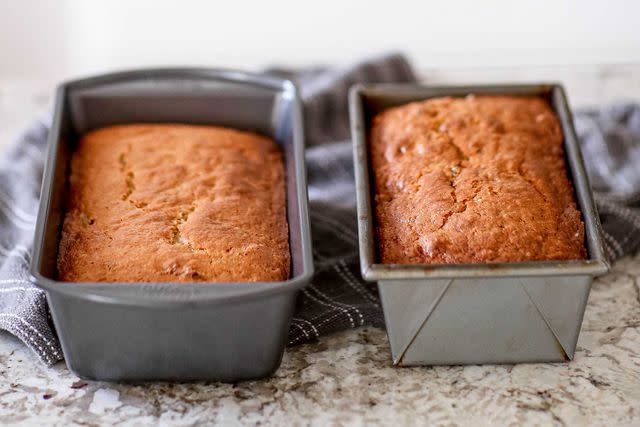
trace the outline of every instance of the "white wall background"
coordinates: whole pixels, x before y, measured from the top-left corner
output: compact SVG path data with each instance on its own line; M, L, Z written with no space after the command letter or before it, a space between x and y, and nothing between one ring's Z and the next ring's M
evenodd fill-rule
M313 63L347 62L368 54L393 49L406 51L419 68L451 68L626 63L640 62L640 1L628 0L537 1L479 0L450 0L426 1L386 0L382 2L337 0L307 1L295 0L247 1L58 0L0 0L0 78L44 79L48 81L122 68L157 65L214 65L231 67L254 68L275 63L297 65Z

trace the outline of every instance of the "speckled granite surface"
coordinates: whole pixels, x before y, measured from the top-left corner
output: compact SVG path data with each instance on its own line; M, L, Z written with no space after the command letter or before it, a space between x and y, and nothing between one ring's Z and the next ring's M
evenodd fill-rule
M0 337L0 423L77 425L158 423L176 425L222 424L319 425L405 424L518 425L640 425L640 259L639 255L619 262L611 273L594 282L574 362L566 364L536 364L532 365L402 368L392 368L385 333L379 330L365 329L346 332L289 350L280 369L272 379L235 384L143 384L135 385L81 382L61 364L46 369L15 339L5 334Z

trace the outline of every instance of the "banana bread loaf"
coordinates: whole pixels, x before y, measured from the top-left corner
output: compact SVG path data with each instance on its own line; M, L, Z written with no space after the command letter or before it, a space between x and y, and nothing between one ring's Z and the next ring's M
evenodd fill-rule
M58 259L59 279L69 281L279 281L288 279L290 263L285 201L284 169L281 150L273 140L256 134L218 127L165 124L135 124L108 127L90 132L81 138L72 158L68 204L63 226Z
M559 122L549 104L543 98L508 96L471 96L464 98L443 97L408 104L387 110L374 117L370 135L371 160L375 184L375 206L380 262L403 264L510 262L533 260L585 259L584 226L575 202L573 189L568 177L563 151L563 136Z

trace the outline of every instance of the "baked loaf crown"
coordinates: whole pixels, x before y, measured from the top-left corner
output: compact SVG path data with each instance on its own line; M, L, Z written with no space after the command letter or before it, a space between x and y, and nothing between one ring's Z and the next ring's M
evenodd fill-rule
M132 124L99 129L82 136L72 158L68 204L63 226L58 259L59 279L69 281L279 281L288 279L290 262L286 215L283 159L280 148L273 140L256 134L218 127L165 124Z
M507 262L534 260L585 259L584 226L575 204L573 189L568 177L563 151L563 135L557 118L545 99L534 97L498 96L468 96L464 98L443 97L408 104L387 110L374 117L370 137L371 159L375 184L375 205L379 253L382 262L404 264Z

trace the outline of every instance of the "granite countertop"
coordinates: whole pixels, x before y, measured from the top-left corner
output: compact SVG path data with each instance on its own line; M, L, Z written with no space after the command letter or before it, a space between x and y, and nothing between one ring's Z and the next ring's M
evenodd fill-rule
M533 425L546 424L640 425L640 254L619 261L609 274L598 279L593 284L574 360L570 363L479 366L393 368L385 331L369 328L348 331L323 338L317 342L288 349L280 369L269 379L234 384L202 383L181 384L169 383L120 384L82 381L69 372L63 362L49 368L45 367L15 338L5 332L0 332L0 424L47 425L149 424L194 425L220 423L226 425L249 424L298 425L426 424L463 425ZM0 123L7 123L12 134L48 101L48 93L28 84L10 84L0 81ZM593 79L603 87L618 87L620 81L610 82L610 73ZM583 93L574 81L584 98L598 92L586 84ZM7 126L0 133L0 147L6 142Z
M571 363L485 366L396 368L392 367L385 332L368 328L339 333L314 343L291 348L286 353L281 367L271 379L233 384L202 383L186 384L159 383L149 384L116 384L79 381L61 362L52 368L44 368L19 341L5 333L0 338L0 423L27 421L37 417L39 424L81 425L156 422L192 425L203 423L246 424L265 422L276 425L301 425L311 421L317 425L357 425L365 423L410 424L429 422L448 424L560 424L638 425L640 421L640 255L618 262L611 273L594 282L575 358Z

